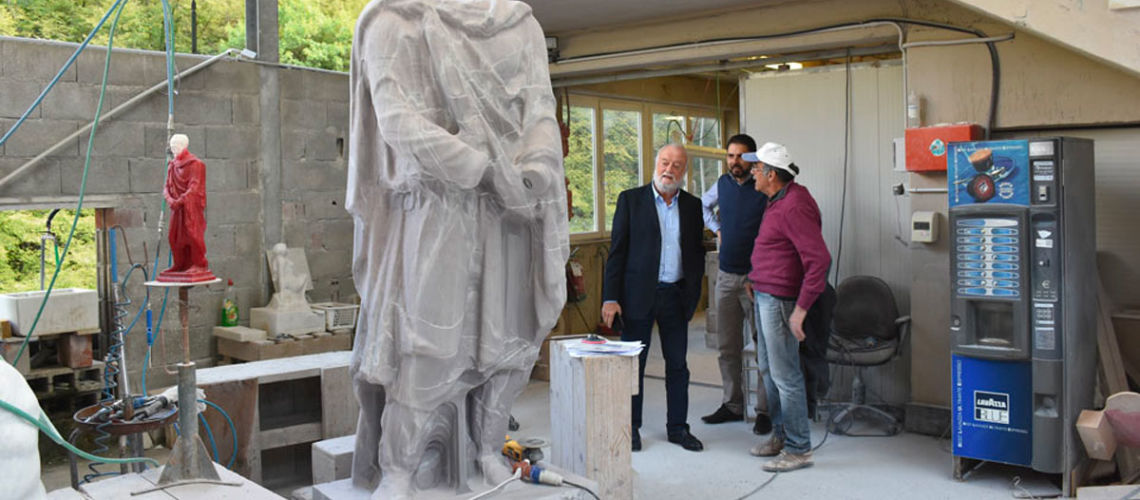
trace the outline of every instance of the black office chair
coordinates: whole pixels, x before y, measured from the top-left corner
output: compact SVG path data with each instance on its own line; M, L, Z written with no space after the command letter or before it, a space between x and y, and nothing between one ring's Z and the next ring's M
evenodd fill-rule
M857 415L864 415L887 426L887 435L894 435L901 431L901 423L897 417L882 409L866 404L866 389L862 379L863 368L882 365L900 356L909 332L910 316L899 316L897 305L889 286L881 279L871 276L853 276L842 281L837 290L837 302L833 312L832 331L828 344L827 359L830 364L855 367L850 401L833 405L828 424L829 431L839 434L847 434Z

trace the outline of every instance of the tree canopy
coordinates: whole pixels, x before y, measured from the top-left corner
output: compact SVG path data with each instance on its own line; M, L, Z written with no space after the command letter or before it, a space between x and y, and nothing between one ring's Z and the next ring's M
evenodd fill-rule
M279 0L279 33L280 61L284 63L340 71L348 70L353 30L357 16L369 0ZM7 0L0 3L0 35L77 42L81 42L112 5L115 0ZM215 54L229 48L242 48L245 44L245 0L202 0L196 2L198 53ZM116 47L165 51L163 32L163 9L161 0L127 0L116 33ZM176 52L191 52L191 0L169 0L172 14ZM109 21L93 40L94 44L105 44L109 33Z

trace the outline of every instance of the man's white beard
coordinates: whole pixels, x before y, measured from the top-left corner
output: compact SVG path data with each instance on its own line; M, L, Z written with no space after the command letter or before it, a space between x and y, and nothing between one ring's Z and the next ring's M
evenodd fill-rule
M674 195L681 187L681 180L677 179L672 183L667 182L659 175L655 172L653 179L654 185L660 194Z

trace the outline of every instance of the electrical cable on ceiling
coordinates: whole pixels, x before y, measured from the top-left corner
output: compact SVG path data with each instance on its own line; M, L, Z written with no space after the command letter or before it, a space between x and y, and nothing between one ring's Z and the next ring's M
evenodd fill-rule
M996 126L996 115L1000 82L1000 64L995 42L1004 41L1003 37L988 37L983 31L930 21L909 18L881 17L857 22L839 23L816 28L805 29L779 33L741 37L727 37L706 39L693 42L683 42L629 50L610 51L555 60L555 64L569 63L624 56L641 55L682 48L691 48L783 38L853 29L859 29L883 25L893 25L899 32L899 49L902 53L904 70L904 86L903 99L907 96L906 67L906 49L900 24L904 24L929 27L970 34L982 39L987 46L990 55L992 72L990 101L985 138L989 140L991 132Z

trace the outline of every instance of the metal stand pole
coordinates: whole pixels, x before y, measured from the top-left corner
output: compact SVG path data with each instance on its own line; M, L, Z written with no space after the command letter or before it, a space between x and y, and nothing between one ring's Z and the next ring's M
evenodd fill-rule
M188 286L179 286L179 318L181 324L184 362L178 365L178 402L180 435L159 478L159 486L182 481L201 479L219 480L220 478L198 433L198 419L195 363L190 361L189 342Z

